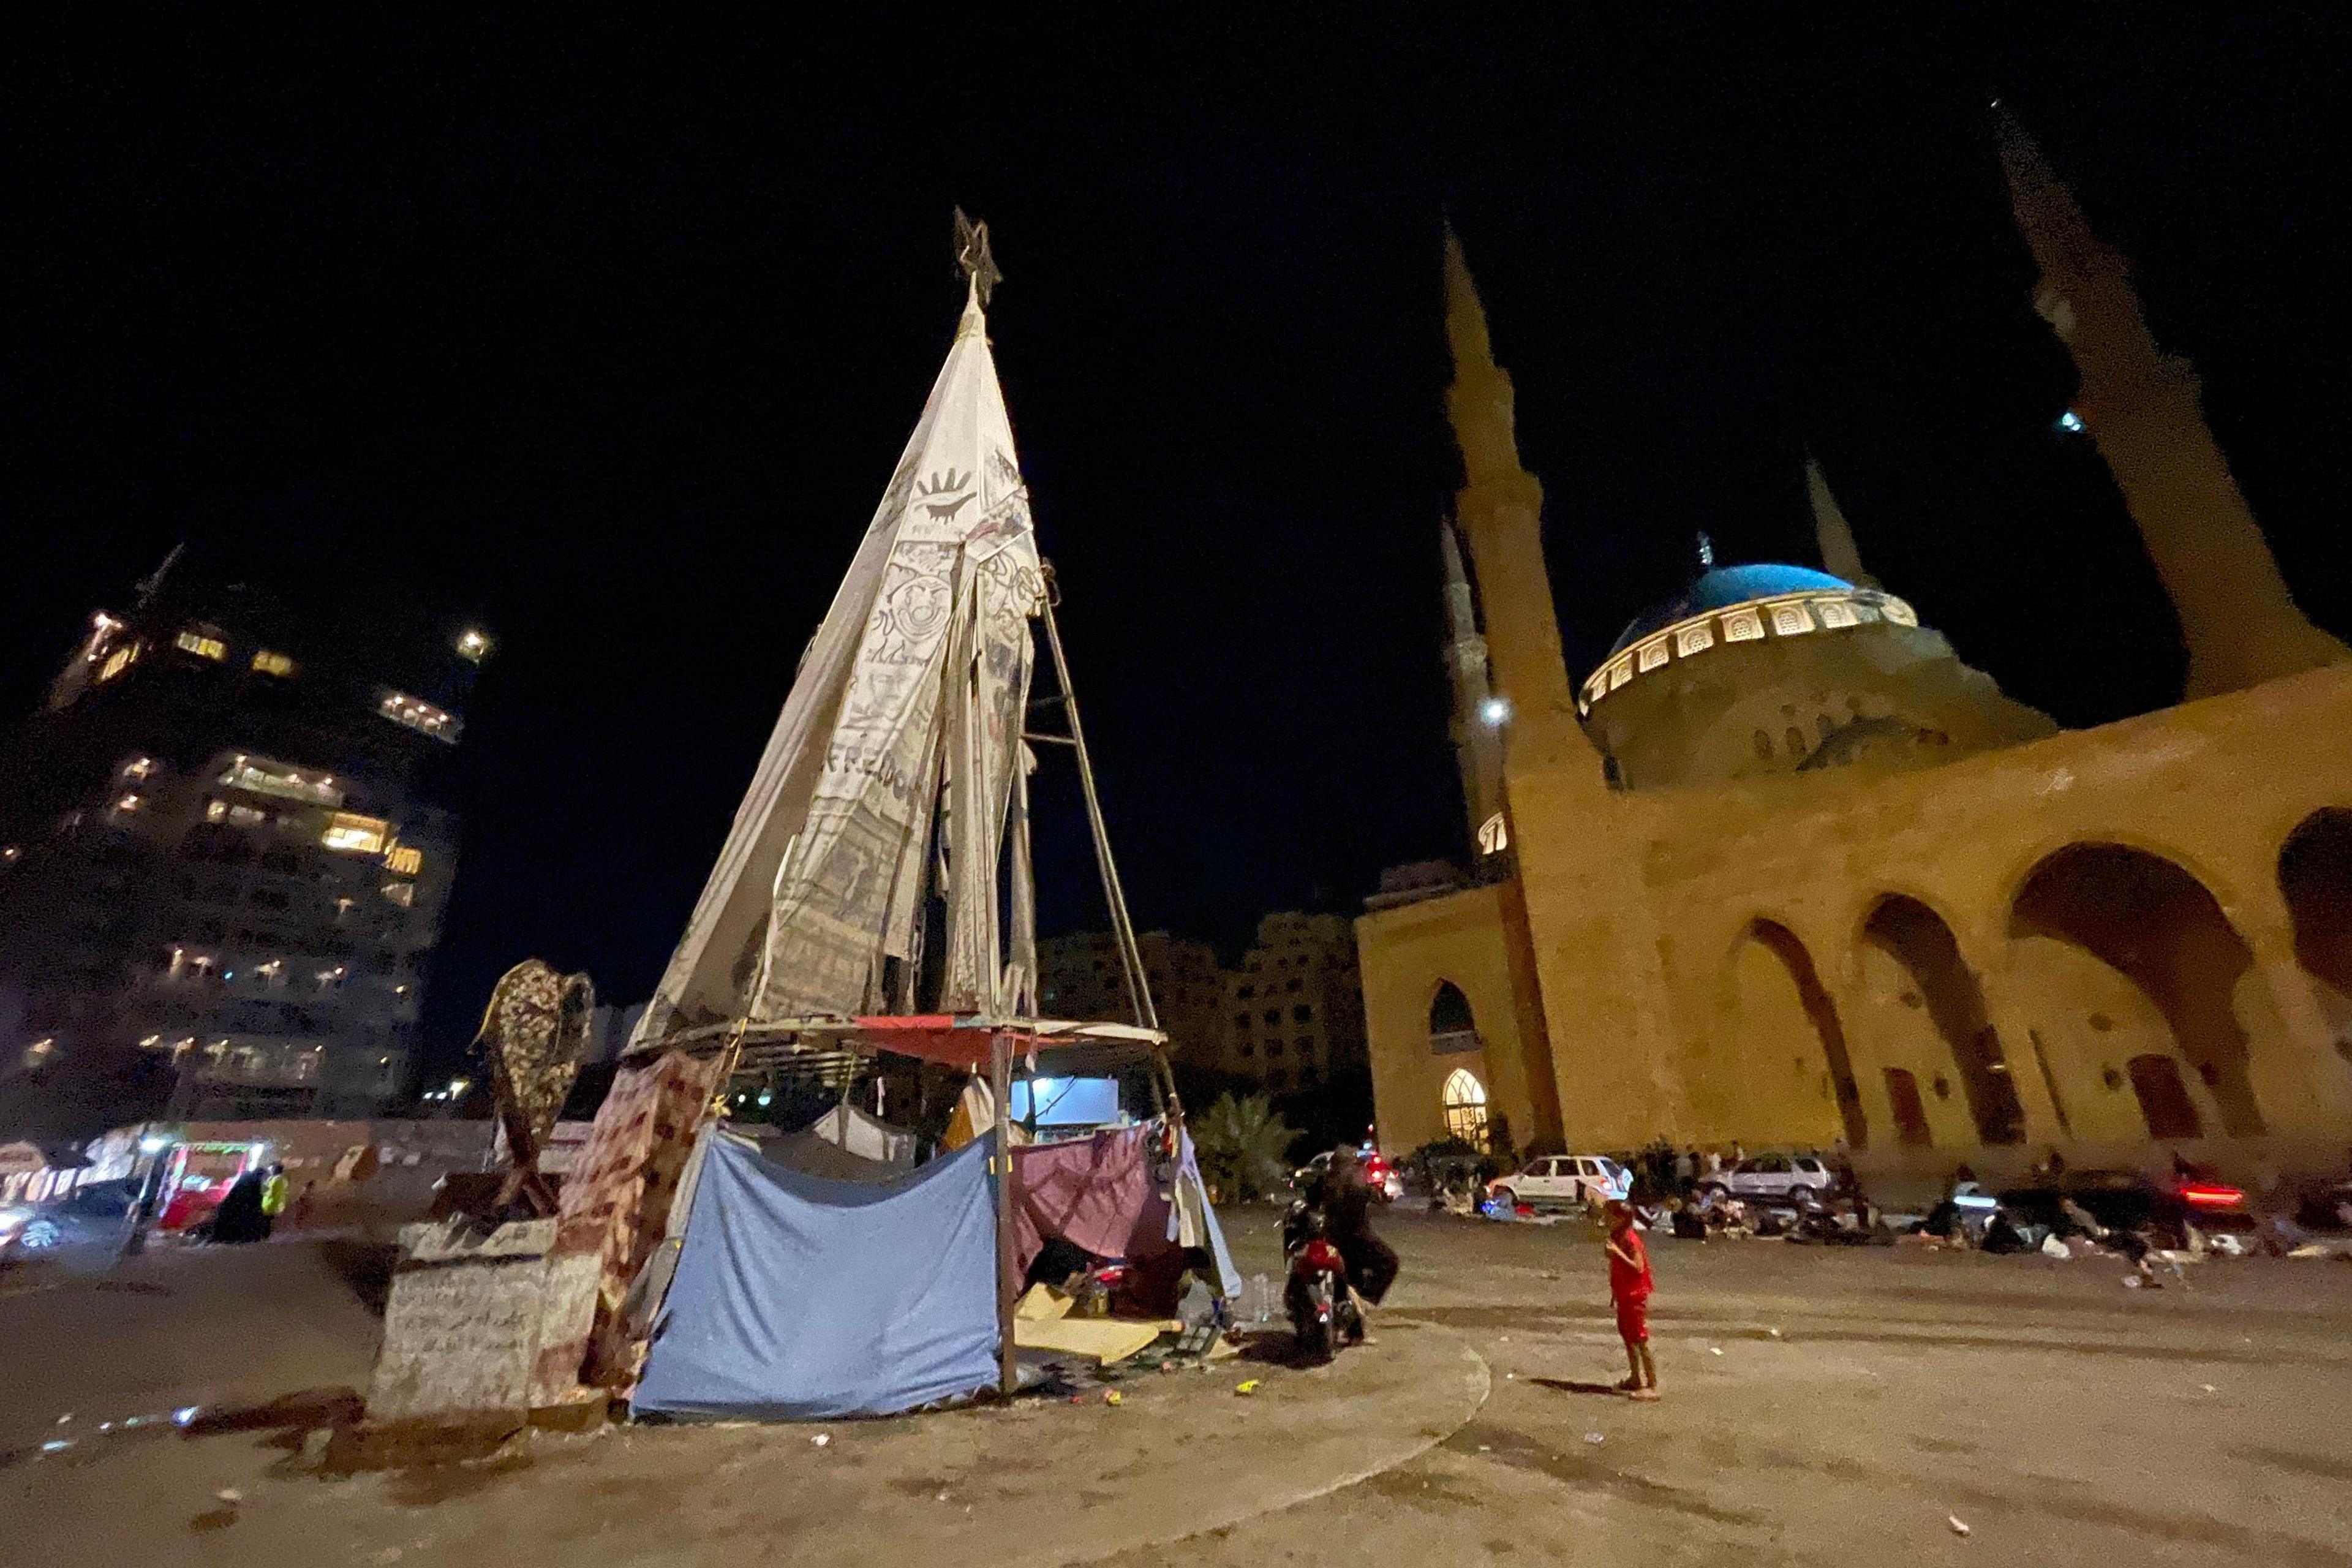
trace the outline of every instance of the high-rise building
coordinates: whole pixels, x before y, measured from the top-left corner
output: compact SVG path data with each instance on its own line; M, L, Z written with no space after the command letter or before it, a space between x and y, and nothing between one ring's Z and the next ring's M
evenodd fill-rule
M158 573L128 614L100 613L0 766L0 1074L46 1078L96 1115L362 1115L407 1090L425 980L454 872L458 828L439 784L465 724L460 705L490 644L479 629L428 626L406 612L297 605L246 584L211 581L184 567Z
M1342 916L1276 911L1261 920L1256 942L1225 980L1226 1023L1222 1070L1252 1080L1276 1093L1323 1087L1342 1075L1362 1073L1366 1058L1363 1002L1356 944L1350 922Z
M1136 940L1160 1026L1169 1034L1171 1058L1180 1064L1214 1068L1222 1046L1224 985L1214 951L1207 943L1160 931L1146 931ZM1047 939L1039 942L1041 1010L1048 1016L1081 1020L1125 1021L1134 1017L1114 936L1105 931Z

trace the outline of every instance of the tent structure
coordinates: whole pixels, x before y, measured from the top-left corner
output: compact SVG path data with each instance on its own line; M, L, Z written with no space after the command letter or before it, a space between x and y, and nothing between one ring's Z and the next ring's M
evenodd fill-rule
M668 1294L662 1331L633 1401L635 1412L672 1415L821 1419L913 1409L989 1387L997 1375L996 1237L985 1145L976 1144L887 1184L835 1182L769 1163L731 1137L706 1138L686 1245Z
M918 1141L913 1134L891 1126L845 1101L820 1117L805 1131L848 1152L884 1165L911 1168L916 1161Z
M625 1058L625 1067L683 1056L716 1060L716 1085L764 1073L815 1071L845 1085L876 1055L893 1054L986 1079L992 1107L1019 1105L1013 1082L1137 1070L1152 1096L1151 1153L1057 1163L1053 1199L1086 1212L1091 1235L1151 1252L1206 1243L1234 1283L1194 1165L1105 827L989 339L984 307L995 275L984 231L957 216L967 299L945 363L828 613L813 638L728 838ZM1013 1302L1024 1247L1061 1223L1041 1193L1027 1194L1003 1115L984 1139L896 1179L838 1181L808 1149L778 1147L789 1166L705 1129L669 1212L671 1283L657 1310L634 1409L678 1415L820 1415L884 1414L1015 1382ZM1126 1021L1039 1018L1027 782L1042 742L1072 752L1134 1016ZM892 1158L882 1126L826 1128L812 1129L849 1154ZM1059 697L1034 702L1034 624L1044 631ZM1058 704L1066 732L1037 733L1030 714Z

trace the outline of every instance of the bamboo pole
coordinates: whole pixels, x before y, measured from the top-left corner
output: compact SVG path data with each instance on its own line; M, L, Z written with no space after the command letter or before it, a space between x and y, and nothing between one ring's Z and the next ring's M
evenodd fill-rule
M1009 1036L999 1033L992 1041L992 1087L995 1101L992 1166L997 1176L995 1198L997 1241L998 1319L1000 1332L1000 1393L1009 1396L1018 1390L1015 1335L1016 1269L1013 1216L1013 1173L1010 1135L1010 1091L1012 1045Z
M1158 1019L1102 815L1083 727L1054 612L1054 594L1049 591L1043 603L1042 616L1078 765L1082 791L1135 1021L1145 1027L1158 1029Z

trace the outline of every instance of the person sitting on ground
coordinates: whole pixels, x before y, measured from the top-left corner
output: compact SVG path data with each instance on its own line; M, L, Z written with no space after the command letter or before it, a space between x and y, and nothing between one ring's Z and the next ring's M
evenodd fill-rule
M1614 1199L1606 1205L1608 1230L1605 1244L1609 1258L1610 1287L1616 1323L1627 1354L1630 1376L1617 1387L1636 1400L1655 1400L1659 1394L1647 1321L1647 1302L1655 1286L1644 1243L1635 1226L1632 1205Z

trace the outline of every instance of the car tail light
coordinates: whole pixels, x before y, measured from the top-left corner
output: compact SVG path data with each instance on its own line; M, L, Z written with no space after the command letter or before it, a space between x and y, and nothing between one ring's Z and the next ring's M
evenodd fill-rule
M2235 1208L2242 1204L2244 1195L2241 1189L2217 1184L2183 1184L2178 1190L2179 1196L2191 1206L2208 1209Z

